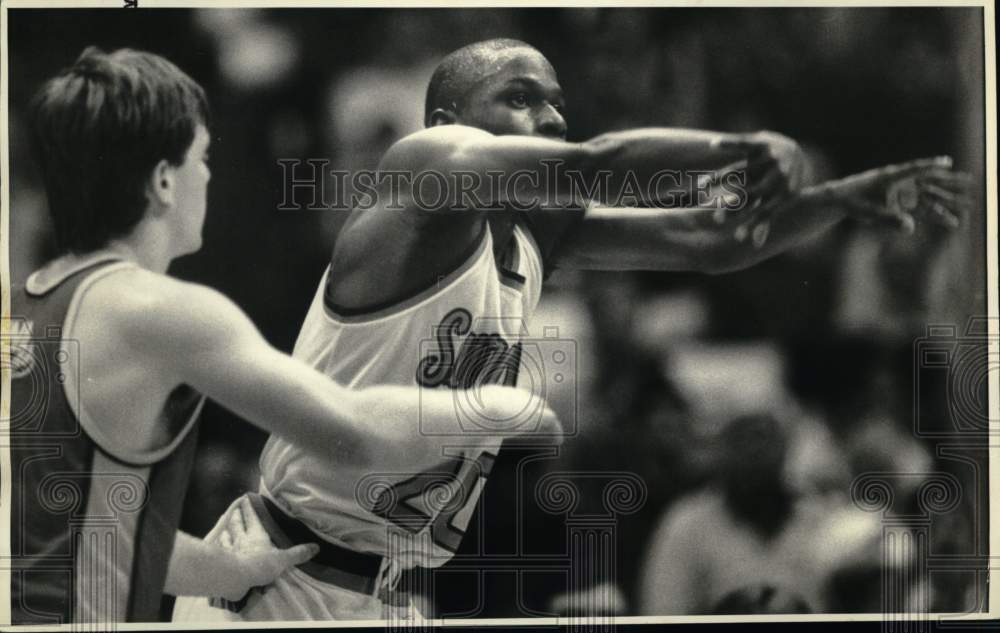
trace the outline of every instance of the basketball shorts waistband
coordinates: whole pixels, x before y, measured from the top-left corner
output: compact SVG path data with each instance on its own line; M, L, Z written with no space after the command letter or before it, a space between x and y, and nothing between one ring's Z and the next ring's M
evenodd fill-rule
M299 520L287 514L272 500L258 493L248 493L248 499L276 547L285 548L304 543L315 543L321 548L314 558L298 566L301 571L318 580L353 592L376 596L383 602L397 606L408 605L410 597L407 592L399 591L395 586L400 574L394 573L391 580L385 577L390 561L379 555L355 551L329 542Z

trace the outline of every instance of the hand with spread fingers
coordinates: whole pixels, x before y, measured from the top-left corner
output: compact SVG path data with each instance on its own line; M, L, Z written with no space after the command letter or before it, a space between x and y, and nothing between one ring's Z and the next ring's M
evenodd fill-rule
M715 263L709 272L726 272L742 269L801 244L849 217L870 225L888 227L910 235L920 226L925 237L942 238L961 225L962 218L970 212L974 203L971 175L952 170L952 160L946 157L920 159L872 169L858 174L793 191L784 191L774 188L775 176L762 183L769 188L764 195L773 196L770 202L757 200L736 209L723 206L693 212L704 216L701 226L724 237L716 242L719 246L707 260ZM772 167L772 174L781 170ZM687 224L679 222L681 229Z
M242 496L230 506L225 516L226 520L220 522L206 538L206 542L213 542L229 552L234 567L241 573L232 575L233 587L222 587L221 597L229 601L239 601L253 588L268 585L288 569L306 562L318 553L319 546L313 543L296 545L282 550L275 546L247 497Z
M745 157L746 185L748 196L747 203L744 208L750 210L780 201L803 186L806 170L806 156L797 142L776 132L761 131L755 133L740 135L737 139L720 141L717 145L720 149L730 149L739 152Z
M937 157L917 160L873 169L822 185L823 194L832 197L850 216L867 223L892 226L912 235L918 223L954 229L960 226L963 216L970 212L973 204L971 175L953 170L950 157Z

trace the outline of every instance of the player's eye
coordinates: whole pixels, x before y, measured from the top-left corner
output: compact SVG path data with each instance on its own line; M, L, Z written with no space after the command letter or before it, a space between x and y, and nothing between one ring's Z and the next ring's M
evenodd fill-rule
M513 107L520 108L524 108L528 107L529 103L527 93L519 92L513 94L508 97L508 101Z

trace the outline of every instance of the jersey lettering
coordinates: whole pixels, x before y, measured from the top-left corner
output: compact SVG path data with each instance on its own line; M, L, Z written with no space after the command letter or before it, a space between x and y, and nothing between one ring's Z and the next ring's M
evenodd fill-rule
M484 384L516 385L522 349L520 342L511 345L498 333L471 333L472 318L469 311L462 308L455 308L444 317L436 329L437 351L429 354L419 362L416 373L416 382L425 387L446 386L453 389L465 389ZM464 343L456 353L455 337L466 336Z

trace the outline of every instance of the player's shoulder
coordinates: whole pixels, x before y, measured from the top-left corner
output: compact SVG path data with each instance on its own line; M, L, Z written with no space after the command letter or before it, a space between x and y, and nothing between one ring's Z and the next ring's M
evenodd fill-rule
M92 293L109 303L109 307L115 308L110 312L126 316L139 312L147 312L151 309L169 310L182 307L185 300L192 299L210 299L221 294L207 286L182 280L138 266L129 266L103 278L100 283L93 286Z
M178 279L136 266L129 266L103 278L90 288L86 301L87 311L100 316L107 324L123 334L140 338L153 334L158 330L169 331L193 322L207 325L211 323L213 315L223 314L231 302L217 291L203 285Z
M464 144L472 141L492 138L493 134L478 128L456 124L449 124L430 127L413 133L399 140L388 149L380 164L380 170L397 170L418 169L448 156Z

